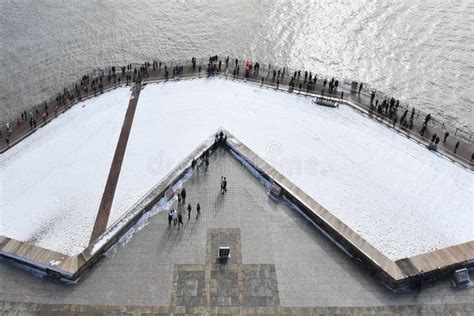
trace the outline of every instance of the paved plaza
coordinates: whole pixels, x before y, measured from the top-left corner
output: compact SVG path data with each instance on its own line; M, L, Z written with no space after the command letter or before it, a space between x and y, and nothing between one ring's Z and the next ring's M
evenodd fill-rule
M86 273L77 284L64 284L48 278L41 279L3 262L0 267L0 312L42 312L46 314L63 311L87 314L94 313L142 313L183 314L187 313L240 315L247 314L290 314L295 315L329 313L392 313L405 314L420 313L445 315L449 313L467 315L474 313L474 290L452 290L448 279L426 286L421 293L412 292L397 294L387 289L363 266L358 264L332 243L299 213L286 205L270 198L265 187L222 147L210 156L210 166L207 173L201 166L186 185L187 194L186 203L191 203L193 209L189 221L186 212L184 216L184 226L178 231L176 227L168 227L167 214L163 212L151 218L148 224L126 243L111 251ZM215 261L218 246L231 246L231 259L226 263ZM222 195L219 191L221 175L228 179L228 192ZM201 216L196 220L196 203L201 204Z

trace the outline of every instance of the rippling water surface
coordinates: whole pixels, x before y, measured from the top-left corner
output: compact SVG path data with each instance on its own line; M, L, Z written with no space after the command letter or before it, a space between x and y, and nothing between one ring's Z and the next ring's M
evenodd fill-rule
M474 128L473 116L474 90L471 86L474 81L474 3L470 0L450 1L442 0L420 1L286 1L155 1L133 0L74 1L0 0L0 122L4 122L9 118L53 95L66 84L76 80L83 73L103 64L141 62L147 59L173 60L213 54L231 55L343 77L366 82L417 107L429 112L452 125L473 132Z

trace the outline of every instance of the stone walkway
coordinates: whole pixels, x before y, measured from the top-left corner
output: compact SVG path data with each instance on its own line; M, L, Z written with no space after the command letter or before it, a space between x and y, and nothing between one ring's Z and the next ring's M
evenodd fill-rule
M185 216L183 229L169 228L165 211L153 217L148 224L125 244L110 252L75 285L63 284L50 279L41 279L7 264L0 264L0 302L9 302L0 306L0 311L7 312L23 310L26 314L41 310L46 314L52 311L76 311L84 313L144 313L183 314L188 313L240 315L263 314L312 315L322 313L384 313L413 314L423 311L429 314L445 315L452 314L467 315L473 312L474 289L461 291L452 289L448 280L442 280L434 285L427 285L421 293L410 293L395 294L381 285L370 272L347 256L296 211L269 198L265 187L225 150L220 151L210 156L210 167L207 173L199 169L186 185L188 201L193 207L190 221ZM231 245L233 260L226 269L220 270L213 257L216 247L223 242ZM219 181L222 174L228 178L228 191L225 195L219 194ZM200 202L202 216L196 220L195 205ZM187 305L192 300L195 305Z
M133 120L141 89L140 90L140 85L136 85L133 90L126 113L121 131L106 183L99 208L95 223L91 234L90 243L94 241L107 229L107 225L117 185L130 133L133 124Z

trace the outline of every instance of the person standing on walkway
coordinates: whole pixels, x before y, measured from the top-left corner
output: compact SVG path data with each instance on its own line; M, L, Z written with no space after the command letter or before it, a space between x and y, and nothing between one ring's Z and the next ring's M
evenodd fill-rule
M460 144L460 141L459 141L455 144L454 151L453 151L455 155Z
M186 195L186 191L184 187L183 188L181 191L182 204L185 204Z
M227 192L227 181L225 176L223 179L223 193Z
M430 113L426 115L425 120L425 124L428 124L429 120L430 122L431 117Z
M449 135L449 133L447 130L444 135L443 142L444 143L446 143L446 141Z
M173 220L173 212L171 209L168 214L168 219L169 227L171 227L171 224Z
M197 212L196 219L198 219L201 213L201 211L200 213L201 208L199 203L197 203L196 210Z
M192 208L190 203L189 203L187 208L188 214L188 220L189 220L191 216L191 212Z
M183 227L183 215L180 207L178 210L177 218L178 216L178 231L182 225Z
M422 137L424 136L424 132L425 132L427 126L426 123L424 123L420 131L421 132L419 132Z
M207 156L206 156L204 161L205 165L205 171L207 174L209 165L209 160Z
M177 222L177 213L176 209L173 209L172 212L173 225L176 226Z
M223 193L224 178L225 177L221 176L220 185L220 192Z
M423 270L417 275L416 284L416 288L419 294L421 292L425 277L424 274Z

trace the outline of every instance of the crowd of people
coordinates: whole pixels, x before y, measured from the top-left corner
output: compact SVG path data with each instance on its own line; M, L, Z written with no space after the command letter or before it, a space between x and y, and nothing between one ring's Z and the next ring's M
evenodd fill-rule
M177 210L173 208L173 209L169 210L168 215L168 226L171 228L176 225L178 230L184 225L183 220L183 216L185 211L186 199L186 189L183 187L181 191L177 193L178 201ZM196 210L196 215L195 219L197 220L201 214L201 207L198 201L195 208ZM186 209L188 214L188 222L191 218L192 206L189 202Z
M81 100L84 95L103 93L105 84L120 84L123 77L127 85L133 82L139 83L156 71L169 80L169 75L168 65L154 59L151 63L147 61L140 65L134 65L130 64L117 68L113 66L101 72L95 78L88 75L83 76L79 82L74 85L74 92L65 89L56 95L56 102L43 102L42 106L35 107L33 111L23 111L16 121L17 126L22 125L24 121L29 123L30 130L36 129L39 123L46 124L50 116L50 107L52 107L55 117L62 108L67 109L68 105L76 99ZM288 91L292 92L296 89L308 92L315 91L318 83L318 76L311 72L298 70L289 75L287 67L279 68L269 64L265 72L261 74L261 84L268 82L272 83L277 89L285 82L288 87ZM370 109L379 115L392 120L394 129L397 124L408 133L414 129L415 109L405 109L400 118L398 116L399 100L383 98L380 102L373 91L370 96ZM233 61L234 66L233 75L240 76L241 71L240 66L244 67L244 77L258 80L262 64L250 60L240 61L237 57ZM207 68L208 75L221 72L223 66L227 70L232 62L229 56L222 58L215 55L209 57ZM331 80L323 79L320 83L322 96L326 93L338 95L340 99L344 99L344 91L340 87L340 82L334 76ZM10 146L13 129L12 124L7 122L5 137L2 129L0 129L0 138L4 138L6 146ZM183 75L186 70L184 65L177 63L170 68L174 77ZM201 73L201 65L196 58L192 56L189 71ZM419 132L420 137L425 136L432 115L428 114ZM432 134L429 148L436 150L440 140L440 135ZM445 131L442 144L447 147L449 132ZM462 142L457 141L452 150L456 155ZM360 95L364 85L360 82L357 93ZM164 73L160 72L164 68Z
M168 227L171 229L176 226L178 230L185 225L183 220L186 210L187 212L187 221L191 220L192 213L193 211L193 207L191 203L187 203L187 208L186 203L187 192L185 186L176 194L177 198L177 209L173 208L168 211ZM204 168L204 172L207 173L209 166L209 149L206 149L201 156L202 163ZM227 191L227 177L221 175L220 182L220 194L224 195ZM228 137L221 131L220 133L216 133L215 138L215 142L224 142ZM194 209L196 213L195 220L198 220L201 215L201 206L198 200ZM191 167L194 171L198 166L198 162L196 159L192 159L191 163Z
M71 103L75 100L80 101L85 96L91 93L95 94L104 92L104 84L121 84L121 77L117 75L115 66L108 68L108 73L106 77L103 72L99 72L98 76L92 77L89 75L84 75L79 81L75 83L72 91L66 88L56 94L55 99L48 102L43 101L41 105L36 106L30 111L26 111L21 112L19 117L16 118L16 129L25 131L27 128L23 127L26 122L28 122L30 131L35 130L40 124L44 125L49 121L52 112L56 118L60 110L67 110ZM6 123L5 144L8 148L12 139L13 129L11 122ZM131 72L132 64L122 67L122 76L125 76L125 69ZM0 129L0 138L4 137L3 129ZM127 85L128 81L129 76L127 76Z

